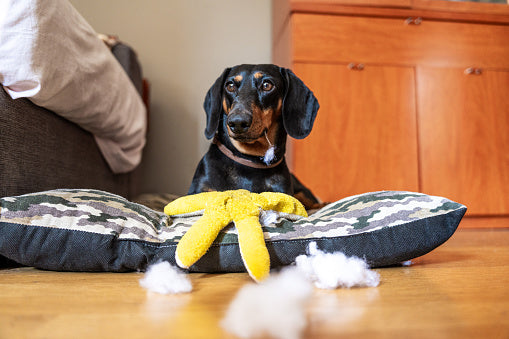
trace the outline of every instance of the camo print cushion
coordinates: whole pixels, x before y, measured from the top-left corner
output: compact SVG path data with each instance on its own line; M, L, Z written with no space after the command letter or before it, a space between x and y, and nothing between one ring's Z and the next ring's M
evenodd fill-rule
M24 265L53 270L82 271L116 271L142 270L149 264L163 259L175 264L174 252L179 239L200 216L172 218L142 205L130 202L119 196L95 190L55 190L50 191L0 199L0 255ZM292 216L279 216L276 221L263 227L273 267L291 264L297 256L306 252L308 242L316 241L321 249L329 252L338 251L365 258L372 267L391 265L423 255L443 243L453 234L466 210L465 206L443 198L416 193L383 191L353 196L328 205L307 218L296 218ZM239 250L235 227L229 226L219 236L206 255L191 267L191 271L210 272L230 272L245 271Z

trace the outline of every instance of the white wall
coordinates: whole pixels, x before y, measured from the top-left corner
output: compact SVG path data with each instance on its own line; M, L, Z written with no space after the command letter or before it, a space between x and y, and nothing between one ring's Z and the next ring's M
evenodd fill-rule
M205 115L202 105L206 92L225 67L243 63L271 63L271 0L118 0L71 0L71 2L97 32L117 35L137 51L145 76L151 82L151 103L150 128L142 166L141 192L166 192L180 194L186 194L196 165L209 146L203 133L205 126Z

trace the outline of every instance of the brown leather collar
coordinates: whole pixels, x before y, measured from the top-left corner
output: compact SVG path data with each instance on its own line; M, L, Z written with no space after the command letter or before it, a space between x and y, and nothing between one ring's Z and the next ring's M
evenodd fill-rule
M219 149L223 154L232 160L243 165L253 168L262 169L266 169L273 168L279 165L285 158L283 157L276 162L272 164L267 165L267 164L255 162L248 159L242 158L237 156L229 149L225 146L214 136L213 142Z

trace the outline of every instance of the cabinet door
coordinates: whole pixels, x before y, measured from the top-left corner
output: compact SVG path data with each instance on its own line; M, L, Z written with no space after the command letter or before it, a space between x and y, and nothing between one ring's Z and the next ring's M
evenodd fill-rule
M426 193L444 196L465 204L470 215L499 215L509 213L509 72L499 71L484 71L480 74L466 74L464 69L419 67L417 71L418 87L418 112L422 173L422 189Z
M363 70L353 70L344 65L336 65L295 63L294 69L299 77L306 83L315 94L321 106L313 130L308 138L292 142L293 170L297 177L324 201L333 201L346 196L377 190L418 190L418 167L415 101L415 77L413 68L405 67L366 66Z

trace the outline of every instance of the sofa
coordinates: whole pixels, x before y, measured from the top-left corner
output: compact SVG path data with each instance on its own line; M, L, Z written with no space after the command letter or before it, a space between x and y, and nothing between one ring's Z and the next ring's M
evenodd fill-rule
M126 173L113 173L103 156L92 134L78 125L47 109L36 105L26 98L12 99L0 86L0 197L10 196L59 188L92 188L108 191L131 199L137 195L138 183L136 169ZM141 69L136 55L132 48L120 42L111 51L126 71L141 96L147 97L148 86L144 87Z
M137 175L145 140L147 126L148 86L144 82L141 68L136 52L128 45L113 37L97 34L67 0L44 1L38 0L17 1L9 0L2 3L2 11L7 13L0 20L0 198L59 188L87 188L103 190L131 199L137 195Z

